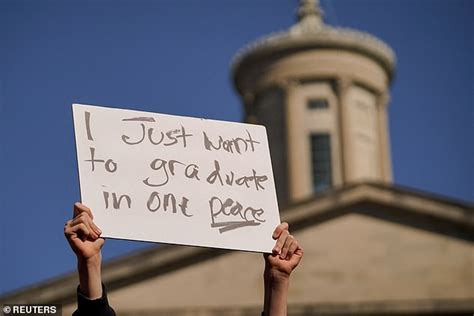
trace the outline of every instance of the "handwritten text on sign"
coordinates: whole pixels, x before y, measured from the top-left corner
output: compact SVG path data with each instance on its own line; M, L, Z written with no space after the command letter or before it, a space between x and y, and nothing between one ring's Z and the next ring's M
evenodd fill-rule
M128 110L73 104L73 110L82 202L93 210L94 219L106 237L264 252L270 252L274 244L271 237L273 230L280 222L266 132L263 126L175 116Z

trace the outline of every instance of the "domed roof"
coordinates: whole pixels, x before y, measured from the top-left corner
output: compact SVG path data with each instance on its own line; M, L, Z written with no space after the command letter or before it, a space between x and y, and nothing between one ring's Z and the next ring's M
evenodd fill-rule
M237 72L242 65L250 62L259 60L273 54L289 51L301 50L315 48L333 48L359 52L368 56L375 60L386 70L389 77L392 77L395 65L395 55L392 49L382 41L367 33L347 28L332 27L323 23L321 11L318 0L301 0L298 12L299 21L288 30L271 34L255 41L249 44L237 52L232 63L232 72L235 78Z

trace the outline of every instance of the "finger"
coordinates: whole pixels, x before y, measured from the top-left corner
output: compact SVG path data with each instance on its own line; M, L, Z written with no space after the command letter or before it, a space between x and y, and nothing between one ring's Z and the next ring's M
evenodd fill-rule
M98 229L89 216L87 216L85 220L85 222L88 226L89 230L90 228L90 233L93 238L96 239L99 237L100 233L97 231ZM84 213L83 213L83 214L87 215Z
M283 230L280 234L274 248L273 249L273 253L276 254L280 254L284 244L289 234L288 230Z
M102 233L102 232L95 223L91 220L91 225L93 229L97 234L99 237Z
M280 256L281 259L285 259L287 257L288 251L290 247L293 243L295 241L293 236L292 235L288 235L282 248L282 250Z
M83 212L74 218L72 223L73 225L79 222L84 222L97 236L95 237L98 237L102 233L100 229L96 226L89 214L85 212Z
M82 212L80 213L72 219L72 224L74 225L76 223L81 222L85 222L85 221L89 222L91 219L88 213L84 212Z
M302 248L298 248L294 253L290 260L289 258L288 260L294 263L294 268L295 268L299 265L303 257L304 252Z
M73 227L80 224L84 224L87 228L91 237L91 238L96 239L100 236L99 235L97 232L96 233L92 227L92 221L88 215L89 214L83 213L82 214L73 219L72 223L71 224Z
M90 231L84 223L79 223L79 224L72 226L70 230L70 234L71 236L76 235L83 240L87 239L90 235Z
M289 230L289 224L285 222L284 222L280 224L275 228L275 229L272 236L275 240L280 236L283 231L288 230Z
M97 237L102 233L100 229L96 226L89 214L90 213L84 212L83 212L77 217L83 217L84 219L84 223L85 221L88 225L94 232L97 236Z
M76 202L74 205L73 217L75 217L84 212L88 214L92 220L94 218L92 213L90 209L86 206L80 203L81 202Z
M301 260L302 256L303 258L304 252L303 248L299 247L294 253L294 255L298 256Z
M290 260L292 256L299 247L298 242L297 240L294 240L291 244L289 248L286 256L286 260Z
M98 238L96 241L99 247L100 250L103 246L105 242L106 241L102 238Z
M64 229L64 234L67 235L70 233L72 225L72 220L68 220L65 224Z

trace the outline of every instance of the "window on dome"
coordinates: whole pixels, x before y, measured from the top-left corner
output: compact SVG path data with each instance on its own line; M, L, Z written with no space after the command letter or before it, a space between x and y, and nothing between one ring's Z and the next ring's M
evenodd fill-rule
M325 190L332 186L332 178L331 155L330 137L329 134L323 133L321 134L312 134L310 139L311 147L312 178L314 192L320 192Z
M329 104L327 100L325 99L317 98L307 99L307 108L312 110L317 109L325 109L329 108Z

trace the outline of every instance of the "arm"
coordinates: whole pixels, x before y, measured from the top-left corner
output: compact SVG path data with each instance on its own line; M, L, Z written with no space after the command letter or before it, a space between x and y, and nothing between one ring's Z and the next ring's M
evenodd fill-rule
M291 272L297 267L303 256L303 251L298 242L289 232L287 223L281 223L275 230L272 237L277 241L273 250L272 254L264 254L265 263L264 278L265 291L264 304L264 310L263 315L268 316L287 316L287 298Z
M103 316L115 315L114 311L109 307L105 291L102 285L101 272L101 249L105 242L103 238L100 238L101 231L93 222L93 216L91 210L85 206L79 203L74 203L74 218L66 223L64 230L65 236L77 258L77 267L79 276L78 301L78 309L73 315L86 315L92 313L96 315L105 315Z

